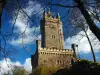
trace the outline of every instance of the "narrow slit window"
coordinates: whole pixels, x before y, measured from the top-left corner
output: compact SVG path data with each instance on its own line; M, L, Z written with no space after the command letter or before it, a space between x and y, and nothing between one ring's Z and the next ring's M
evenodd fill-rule
M55 35L52 35L52 38L55 38Z

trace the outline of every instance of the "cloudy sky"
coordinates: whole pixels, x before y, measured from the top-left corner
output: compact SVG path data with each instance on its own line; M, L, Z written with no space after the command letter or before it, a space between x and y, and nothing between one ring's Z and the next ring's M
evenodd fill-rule
M23 66L27 71L31 72L31 55L35 53L36 47L35 41L39 39L41 39L40 30L40 20L42 17L43 10L46 6L46 12L48 9L48 7L50 7L53 14L54 14L55 17L58 12L61 16L62 18L63 16L66 18L62 19L61 19L63 23L64 39L65 43L64 44L64 48L67 49L71 49L71 44L74 43L78 44L78 49L77 54L78 52L78 57L80 57L86 59L93 60L92 57L91 50L86 37L83 31L78 31L76 34L78 35L73 35L73 32L74 30L70 28L65 28L65 26L69 24L65 20L69 19L67 18L69 17L65 16L68 11L68 9L58 7L54 6L55 7L48 6L47 8L47 2L49 1L43 0L38 0L40 1L34 0L19 0L20 5L22 6L23 10L19 8L12 4L11 6L10 3L7 4L4 10L2 20L2 29L1 31L3 35L8 35L3 37L0 34L1 41L1 45L3 49L5 45L5 42L4 37L6 40L6 44L5 51L8 52L7 59L5 60L3 55L1 59L0 57L1 72L0 74L3 74L4 72L11 71L11 69L14 67L8 67L8 65ZM92 42L93 47L95 51L96 56L98 63L100 60L100 50L99 52L100 47L100 43L92 33L88 28L87 33L88 34L90 39ZM56 0L54 0L53 3L61 3L65 3L65 0L64 0L61 2L59 0L56 2ZM8 34L12 33L12 29L13 30L13 34L11 35ZM69 2L66 4L70 4L70 0ZM82 36L82 35L84 36L83 39ZM81 37L82 39L81 40L80 39ZM22 11L24 10L24 12ZM13 26L14 24L14 28ZM66 11L63 11L64 10Z

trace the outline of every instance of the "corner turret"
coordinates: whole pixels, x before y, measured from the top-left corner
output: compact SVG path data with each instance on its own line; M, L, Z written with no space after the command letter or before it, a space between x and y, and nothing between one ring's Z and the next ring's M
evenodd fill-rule
M37 48L38 49L42 48L41 47L41 40L36 40Z
M52 17L53 16L50 10L50 9L49 7L48 13L48 17Z
M58 12L57 17L57 18L60 22L60 16Z

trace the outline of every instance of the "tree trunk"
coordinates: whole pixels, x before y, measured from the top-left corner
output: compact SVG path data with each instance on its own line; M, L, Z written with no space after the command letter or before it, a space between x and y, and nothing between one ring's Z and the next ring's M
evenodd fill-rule
M1 28L1 24L2 12L5 5L5 0L0 0L0 30Z
M85 18L85 20L86 20L88 24L90 29L92 32L98 39L100 42L100 30L93 21L88 12L84 6L82 1L80 0L74 0L78 5L78 7L81 12Z
M89 43L91 50L93 57L94 62L96 62L96 60L93 48L90 40L85 29L83 27L83 31L84 31Z

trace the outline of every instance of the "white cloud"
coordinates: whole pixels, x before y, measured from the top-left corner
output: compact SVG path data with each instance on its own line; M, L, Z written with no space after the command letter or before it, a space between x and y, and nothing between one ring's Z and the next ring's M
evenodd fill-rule
M79 39L83 36L79 35L80 34L84 35L84 32L82 31L78 33L79 34L71 37L68 37L65 41L65 48L67 48L71 49L71 44L76 43L74 44L78 44L78 51L82 53L89 53L91 50L90 46L86 37L84 36L81 40L77 40ZM94 52L98 52L100 49L100 43L91 31L89 29L87 30L87 34L88 34L90 39L92 43L93 49L96 51Z
M24 64L21 64L19 61L13 62L8 58L5 60L5 59L0 61L0 65L1 69L0 67L1 72L0 70L0 75L4 75L3 74L8 72L8 70L11 74L12 72L12 71L14 68L14 66L24 67L24 68L27 72L31 73L32 68L31 65L31 58L28 58L26 59Z
M26 14L27 12L29 16L31 16L35 14L41 10L42 8L41 4L39 4L39 3L35 1L33 2L34 1L29 1L26 8L25 7ZM41 13L37 14L40 15L40 14Z
M25 70L29 72L31 72L32 71L31 60L30 58L27 58L23 66L24 66Z
M12 69L12 67L8 68L7 64L11 63L9 62L10 63L6 63L6 60L2 60L1 62L0 60L0 68L1 72L0 70L0 75L4 75L3 74L8 72L8 71ZM8 60L8 59L7 58L7 60Z
M30 22L28 17L20 10L19 15L18 13L18 17L16 21L15 28L14 32L20 34L24 32L25 30L25 34L23 38L24 43L23 41L24 44L28 44L34 41L34 40L39 39L40 35L36 35L36 32L37 34L40 30L40 29L39 25L35 25L32 27L30 26L31 22ZM42 9L41 3L40 5L38 2L34 1L29 1L26 6L26 7L22 9L31 17L32 15L36 14L36 15L36 16L40 16L42 14L37 14L36 13ZM13 45L18 45L22 44L22 36L19 36L17 39L16 37L10 40L10 43ZM14 21L14 17L12 22L13 24Z

